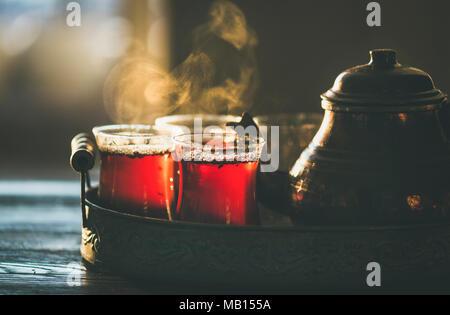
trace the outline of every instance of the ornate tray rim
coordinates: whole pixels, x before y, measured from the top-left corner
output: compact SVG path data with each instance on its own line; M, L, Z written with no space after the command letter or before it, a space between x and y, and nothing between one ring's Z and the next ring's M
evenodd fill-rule
M87 225L83 226L80 250L85 261L106 271L145 281L165 281L179 285L218 287L237 286L250 289L288 290L326 290L333 288L340 290L366 290L366 265L372 261L380 262L383 272L383 290L399 290L425 287L433 289L450 282L450 272L448 268L450 260L450 224L446 222L431 224L396 226L285 226L237 226L171 221L134 215L105 208L96 204L96 187L88 191L85 199L86 203Z
M85 203L89 208L93 207L101 211L117 216L150 224L166 225L169 228L180 228L211 229L217 230L217 229L233 231L270 232L358 232L363 232L405 230L411 230L437 228L441 228L446 226L450 227L450 222L416 224L394 225L362 225L356 226L344 225L346 226L306 225L278 226L268 225L249 225L243 226L219 224L214 224L191 222L176 220L170 221L166 219L156 218L141 216L116 210L106 208L95 202L97 198L97 194L98 186L92 186L86 193Z

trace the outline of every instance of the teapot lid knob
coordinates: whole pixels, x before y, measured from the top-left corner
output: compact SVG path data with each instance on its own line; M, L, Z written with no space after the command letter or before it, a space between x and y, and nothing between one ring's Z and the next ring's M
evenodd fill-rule
M377 67L392 67L398 64L396 51L391 49L376 49L370 51L370 60L369 65L371 65Z
M397 53L392 49L375 49L370 51L370 64L360 65L347 69L338 75L331 89L321 95L323 109L337 111L369 112L391 112L421 110L427 110L439 107L446 98L445 94L436 88L432 79L426 72L416 68L401 65L397 59Z

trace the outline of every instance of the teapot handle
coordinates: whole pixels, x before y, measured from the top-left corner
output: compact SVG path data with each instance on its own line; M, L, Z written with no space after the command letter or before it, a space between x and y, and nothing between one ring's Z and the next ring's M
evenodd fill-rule
M93 141L87 133L80 133L73 138L71 142L71 149L70 164L72 168L76 171L80 173L81 193L81 202L82 222L82 226L86 227L87 218L86 213L85 200L86 184L89 189L91 187L89 174L88 171L94 167L95 161L95 145Z

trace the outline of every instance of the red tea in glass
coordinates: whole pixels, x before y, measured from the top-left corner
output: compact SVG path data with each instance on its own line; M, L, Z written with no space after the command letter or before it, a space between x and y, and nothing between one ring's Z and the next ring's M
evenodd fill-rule
M177 217L181 220L208 223L239 225L254 225L259 223L258 209L256 199L256 177L263 140L259 138L260 142L253 145L247 145L245 152L239 154L235 150L237 134L227 134L228 139L217 141L218 134L204 135L201 144L193 145L195 135L178 135L175 139L180 166L181 183L180 188L180 200L177 210ZM227 150L222 155L223 147Z
M170 137L156 133L150 126L136 125L114 125L94 128L94 132L100 152L100 171L99 198L103 204L109 208L125 211L140 215L159 218L166 218L171 219L171 210L174 200L174 163L171 152L172 148Z

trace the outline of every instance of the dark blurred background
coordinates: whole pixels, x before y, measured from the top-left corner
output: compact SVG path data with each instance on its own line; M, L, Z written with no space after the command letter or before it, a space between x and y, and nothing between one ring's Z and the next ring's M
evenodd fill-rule
M146 43L146 49L165 67L169 70L184 60L192 50L192 30L207 20L210 0L191 0L77 1L81 8L81 27L69 27L66 23L68 1L54 0L30 1L22 0L10 1L0 1L0 178L76 178L68 164L70 139L78 132L91 130L93 126L112 122L103 105L103 85L110 70L125 53L130 42L136 39ZM410 0L380 1L382 27L370 27L366 26L366 6L371 1L353 0L329 1L267 0L232 1L243 11L248 25L255 30L259 41L255 51L259 74L259 85L250 110L253 115L280 112L320 111L320 94L330 87L337 74L348 67L368 62L368 50L375 48L393 48L399 52L399 61L422 69L432 76L438 88L448 92L450 88L450 37L450 2L446 0Z

